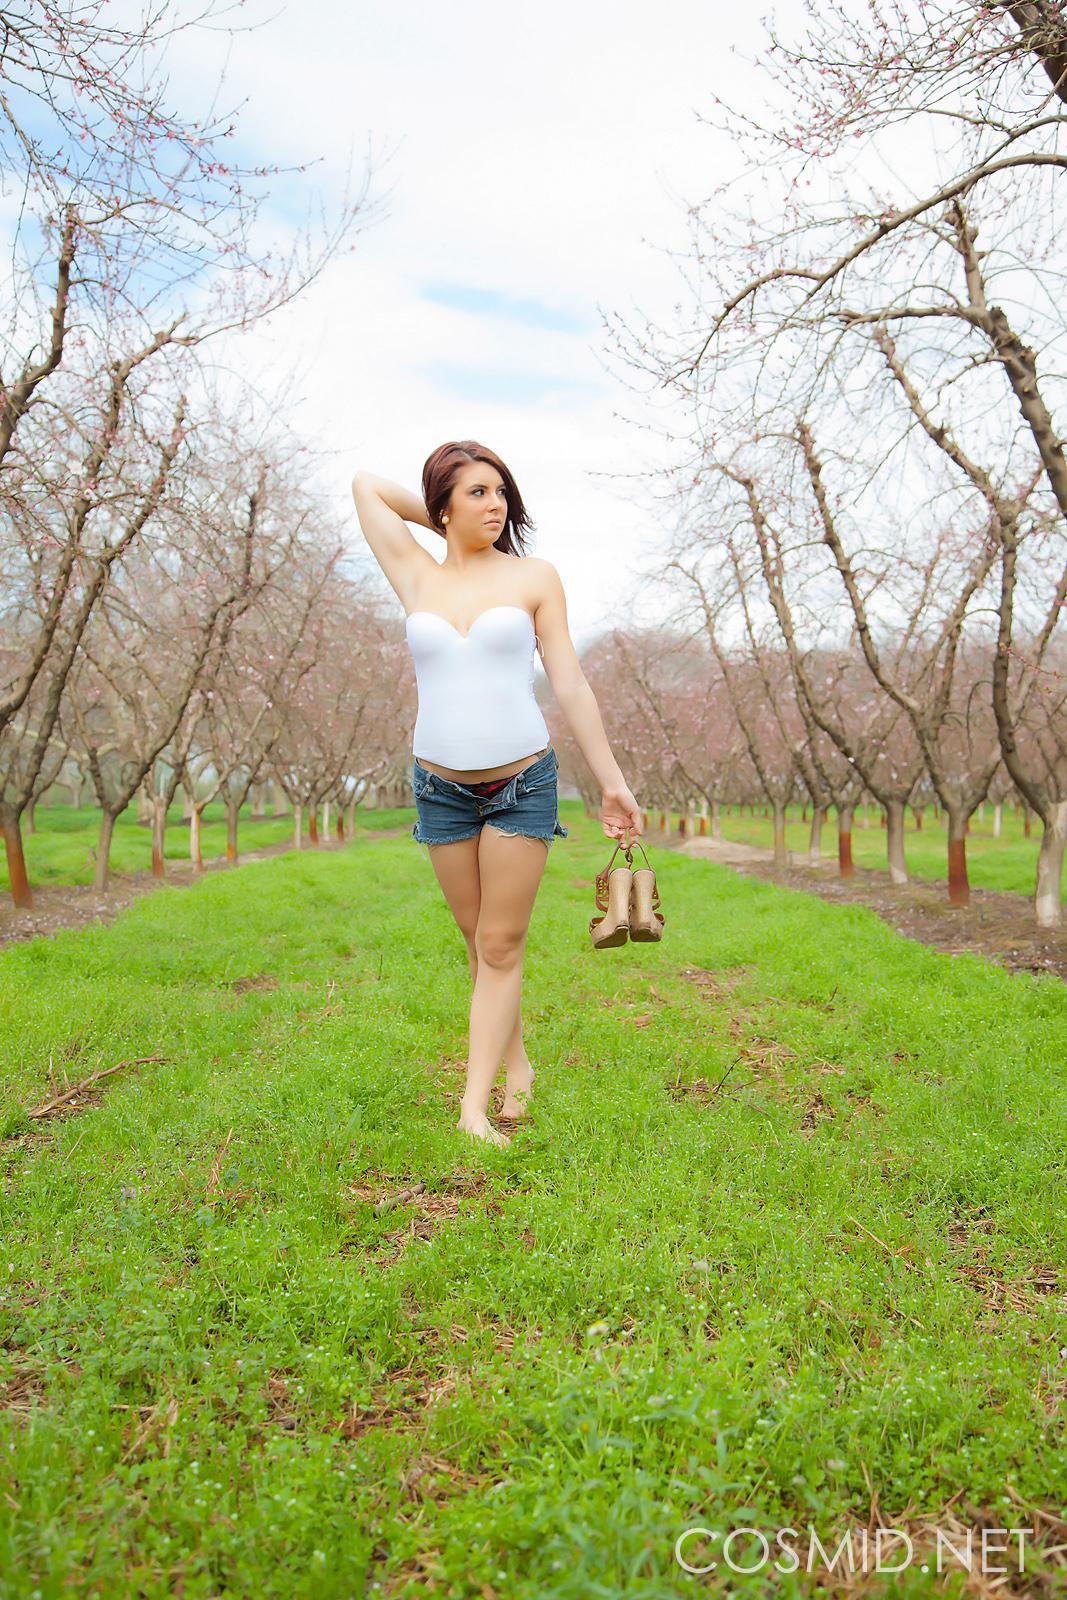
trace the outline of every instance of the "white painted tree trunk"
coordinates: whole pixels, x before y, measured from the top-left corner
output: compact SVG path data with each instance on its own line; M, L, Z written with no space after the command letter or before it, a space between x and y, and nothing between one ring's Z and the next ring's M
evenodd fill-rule
M827 810L813 803L810 825L808 856L809 864L813 867L817 867L821 860L821 833Z
M1044 927L1060 927L1062 918L1060 889L1065 849L1067 845L1067 800L1051 803L1049 810L1049 821L1045 824L1039 853L1035 899L1035 909L1038 925Z
M904 847L904 823L905 811L903 802L891 800L887 807L887 860L891 882L900 885L907 884L909 880Z
M996 838L1001 838L1002 820L1002 803L998 802L994 808L993 837Z

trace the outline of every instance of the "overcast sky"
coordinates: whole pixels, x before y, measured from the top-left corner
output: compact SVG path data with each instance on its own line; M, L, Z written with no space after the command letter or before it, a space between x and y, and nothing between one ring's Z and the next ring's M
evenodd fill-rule
M256 30L218 45L217 63L227 60L223 103L244 101L239 123L245 153L273 161L326 158L307 179L279 187L279 202L289 208L313 188L335 186L351 152L356 188L373 165L367 198L372 215L354 250L270 327L243 341L242 363L279 373L299 360L294 422L322 447L337 451L338 510L354 548L364 548L347 487L353 469L364 466L418 491L423 460L445 440L472 436L508 461L537 526L529 550L554 562L564 578L573 637L579 645L621 612L634 565L664 533L626 476L665 458L653 431L665 422L664 402L612 352L607 320L670 322L672 305L688 297L670 252L686 248L686 206L706 198L732 154L695 113L710 114L709 87L757 106L761 90L743 56L754 54L762 31L748 8L720 3L540 5L522 9L467 0L436 8L420 0L306 0L271 13L259 0ZM203 33L172 52L173 85L185 81L193 51L201 86L208 64ZM440 541L427 530L416 535L440 556Z

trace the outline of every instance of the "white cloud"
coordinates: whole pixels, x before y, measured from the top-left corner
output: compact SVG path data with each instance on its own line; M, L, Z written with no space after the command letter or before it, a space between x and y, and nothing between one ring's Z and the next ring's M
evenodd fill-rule
M598 307L642 327L645 317L668 322L682 286L663 249L685 246L684 201L696 202L721 178L729 152L693 111L709 111L708 87L736 90L738 68L728 55L731 42L754 46L757 24L738 7L689 3L566 6L555 0L532 9L494 6L479 0L438 8L403 0L310 0L282 11L229 46L224 104L246 100L239 121L243 154L282 164L320 154L327 158L302 183L337 185L351 153L358 188L368 147L389 157L369 186L377 216L348 255L294 306L241 344L242 366L267 373L300 363L298 425L338 454L338 509L357 548L362 544L346 486L357 464L418 489L423 459L446 438L478 437L508 460L538 527L532 549L558 565L567 590L572 631L578 644L617 610L658 531L631 486L608 480L663 457L651 434L630 428L613 413L650 420L644 398L622 383ZM541 305L578 324L578 331L539 328L524 317L444 306L431 296L444 286ZM189 35L170 52L173 85L194 69L198 84L208 80L204 35ZM487 380L484 398L471 391L470 372L527 375L514 392ZM276 197L288 210L301 194L289 179ZM529 398L545 378L559 385L549 398ZM440 540L420 529L419 538L440 556Z

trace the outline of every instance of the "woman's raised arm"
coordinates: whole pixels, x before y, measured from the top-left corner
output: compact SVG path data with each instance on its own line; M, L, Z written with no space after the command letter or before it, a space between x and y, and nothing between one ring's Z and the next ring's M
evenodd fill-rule
M432 524L423 501L420 496L378 475L359 469L352 479L352 492L362 532L391 586L405 605L409 605L413 579L421 564L434 561L414 537L406 524L411 521L432 529Z

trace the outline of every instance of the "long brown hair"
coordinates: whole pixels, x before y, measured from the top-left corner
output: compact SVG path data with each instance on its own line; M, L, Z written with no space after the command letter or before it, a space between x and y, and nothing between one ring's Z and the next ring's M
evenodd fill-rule
M447 533L439 521L447 508L453 486L460 470L465 464L480 461L495 468L504 480L507 503L507 514L500 534L493 547L505 553L526 555L522 533L535 527L528 514L512 474L497 454L475 440L450 441L438 447L426 460L422 473L423 499L436 532L447 538Z

